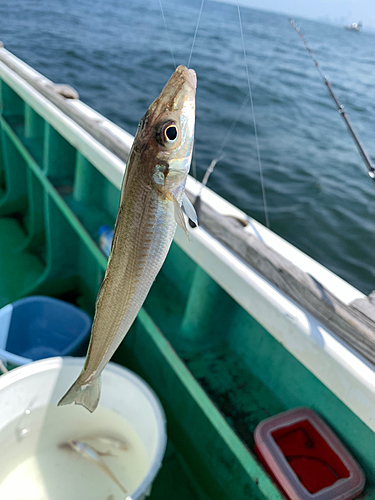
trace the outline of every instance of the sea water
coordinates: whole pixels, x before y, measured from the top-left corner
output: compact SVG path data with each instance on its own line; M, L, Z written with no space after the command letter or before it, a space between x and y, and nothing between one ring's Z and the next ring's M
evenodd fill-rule
M34 409L25 409L25 413L15 419L2 430L0 436L1 451L0 458L0 498L5 500L106 500L111 494L115 500L127 497L119 486L98 467L67 445L68 440L85 441L97 451L111 454L102 456L105 463L125 489L130 493L138 486L146 474L148 466L146 454L140 438L132 427L118 414L101 406L92 414L82 407L72 405L61 407L51 406ZM99 438L110 438L118 441L119 447L109 441ZM122 444L126 444L125 449L120 448Z
M248 70L253 90L253 98L268 209L271 229L367 294L375 288L374 248L375 190L361 159L309 55L288 21L298 8L292 9L285 15L255 10L241 6ZM174 69L170 48L178 65L188 61L202 0L162 0L168 34L166 34L158 0L49 1L1 0L0 5L0 26L1 40L7 48L53 81L68 83L77 89L82 100L131 133L135 133L140 119L161 90ZM203 7L191 62L198 78L196 117L195 154L198 180L202 179L207 168L226 142L223 152L225 156L216 166L207 186L261 222L265 222L257 152L251 108L247 102L229 139L227 135L249 90L236 4L207 1ZM348 32L343 25L356 21L349 16L338 27L295 17L345 109L354 128L370 157L375 160L375 51L375 37L366 19L362 33Z

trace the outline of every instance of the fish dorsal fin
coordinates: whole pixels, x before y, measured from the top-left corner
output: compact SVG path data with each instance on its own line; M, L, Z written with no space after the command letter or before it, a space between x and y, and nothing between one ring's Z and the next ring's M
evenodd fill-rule
M186 194L185 192L183 197L182 204L182 208L185 213L190 220L197 226L198 226L198 221L196 212L194 207L189 199Z
M183 229L189 240L190 242L190 240L185 220L183 211L180 205L175 196L172 196L174 207L174 217L177 224Z

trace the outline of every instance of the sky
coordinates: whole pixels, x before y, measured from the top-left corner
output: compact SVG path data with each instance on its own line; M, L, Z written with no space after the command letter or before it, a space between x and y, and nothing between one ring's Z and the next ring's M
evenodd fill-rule
M375 0L240 0L240 4L248 6L253 8L288 14L301 17L320 20L337 24L345 25L354 22L363 21L364 29L367 27L375 28ZM224 0L229 3L237 3L237 0Z

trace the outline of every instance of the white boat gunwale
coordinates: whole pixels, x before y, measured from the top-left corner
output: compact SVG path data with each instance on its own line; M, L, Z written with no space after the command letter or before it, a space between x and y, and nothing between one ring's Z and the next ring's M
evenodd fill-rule
M254 318L343 402L371 429L375 432L375 368L338 338L315 318L250 267L202 228L190 231L190 242L178 227L175 238L176 244L206 272ZM6 59L30 76L44 83L49 81L5 49L0 47L0 78L14 90L30 106L74 146L114 185L120 190L123 174L126 167L124 162L59 109L6 64ZM293 257L293 262L313 276L346 304L357 298L364 298L363 294L278 236L251 219L253 225L268 245L276 249L287 259ZM116 130L117 139L123 142L124 151L130 152L131 136L101 115L79 101L73 100L68 103L110 130ZM242 218L243 213L207 188L203 192L203 201L219 212ZM200 184L189 177L186 189L195 194Z

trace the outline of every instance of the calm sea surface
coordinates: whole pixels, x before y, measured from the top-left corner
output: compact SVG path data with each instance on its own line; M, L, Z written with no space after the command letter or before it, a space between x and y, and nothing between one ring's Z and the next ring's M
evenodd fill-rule
M310 58L285 16L242 8L242 18L250 77L254 88L253 96L271 229L366 293L375 289L375 189L355 148ZM55 82L68 83L76 88L85 102L134 135L140 119L150 103L158 94L173 70L171 47L177 63L187 64L201 2L162 0L170 39L165 32L158 0L0 0L0 38L9 50ZM236 6L207 1L204 6L191 63L198 76L196 143L197 176L201 179L207 166L218 153L247 94L246 72ZM375 36L369 33L352 33L340 28L300 19L296 19L335 89L369 155L375 160ZM224 149L225 157L217 166L208 184L211 188L264 224L265 220L251 109L247 104Z

